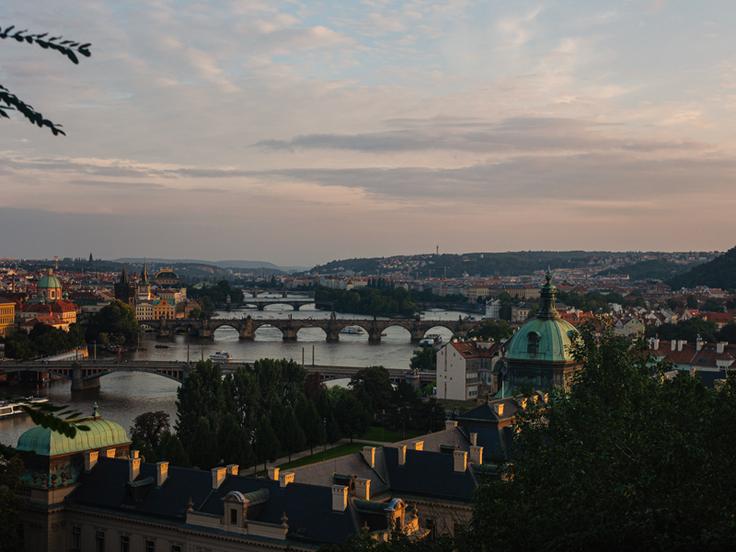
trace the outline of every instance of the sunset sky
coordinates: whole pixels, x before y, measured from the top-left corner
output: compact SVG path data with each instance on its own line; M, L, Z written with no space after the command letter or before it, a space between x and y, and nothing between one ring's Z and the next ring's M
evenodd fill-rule
M76 67L56 52L0 40L0 82L65 128L69 136L56 137L17 118L0 122L0 257L87 256L110 258L128 256L266 260L287 265L308 265L336 258L426 252L499 251L525 249L727 249L736 243L736 3L730 0L512 1L251 1L5 0L0 7L0 28L9 24L92 43L93 56Z

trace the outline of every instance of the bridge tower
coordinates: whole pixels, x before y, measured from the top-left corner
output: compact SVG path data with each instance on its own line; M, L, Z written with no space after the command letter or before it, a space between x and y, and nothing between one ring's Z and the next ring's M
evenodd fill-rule
M254 341L255 337L255 325L250 315L240 322L239 327L239 340Z
M326 343L335 343L339 342L339 337L340 329L337 323L336 315L334 311L333 311L330 316L324 329L326 334Z

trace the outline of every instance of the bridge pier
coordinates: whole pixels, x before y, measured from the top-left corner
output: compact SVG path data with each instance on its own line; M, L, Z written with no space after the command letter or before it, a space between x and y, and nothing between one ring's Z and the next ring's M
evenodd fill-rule
M256 306L258 311L265 311L265 307L267 305L264 303L257 303Z
M100 377L84 378L84 370L80 367L74 367L72 371L71 390L73 392L83 391L93 389L100 389Z
M410 331L411 335L411 343L418 343L424 338L425 332L421 329L416 328L418 329L413 329Z
M335 329L328 329L326 332L326 342L329 343L338 343L339 341L339 330Z
M297 334L298 330L294 328L283 328L282 331L283 338L282 338L284 342L297 342Z
M379 329L372 329L369 331L368 342L370 344L380 344L381 342L381 335L382 331Z

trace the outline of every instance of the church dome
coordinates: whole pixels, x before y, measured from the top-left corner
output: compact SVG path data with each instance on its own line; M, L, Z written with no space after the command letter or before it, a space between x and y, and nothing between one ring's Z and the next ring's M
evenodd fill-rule
M75 438L70 438L50 429L39 426L34 427L26 431L18 438L17 451L31 452L41 456L56 456L89 450L93 450L130 444L127 433L122 426L114 422L97 417L84 420L79 420L78 423L89 427L89 431L77 431Z
M555 307L556 289L552 282L549 272L546 276L546 282L541 291L541 306L535 318L526 322L512 337L507 348L506 356L509 360L564 363L575 361L572 353L572 349L579 334L573 325L561 318Z
M61 283L57 276L53 274L52 270L48 270L50 271L38 280L37 287L39 289L56 289L61 288Z

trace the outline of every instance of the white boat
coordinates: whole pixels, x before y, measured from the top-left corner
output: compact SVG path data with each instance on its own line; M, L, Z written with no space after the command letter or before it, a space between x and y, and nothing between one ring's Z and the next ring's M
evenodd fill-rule
M25 413L23 406L32 406L49 402L47 398L37 397L28 397L18 400L8 400L0 401L0 418L10 417L20 415Z
M209 355L209 359L215 362L228 362L231 358L231 357L230 353L223 351L221 352L216 352Z
M435 334L427 334L424 338L419 341L419 347L440 347L443 341L442 336Z
M350 327L346 327L340 330L341 335L342 334L351 335L361 335L364 333L361 327L351 326Z

